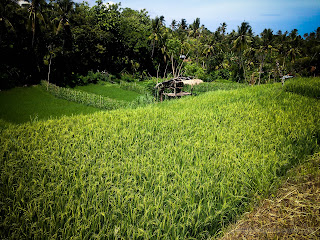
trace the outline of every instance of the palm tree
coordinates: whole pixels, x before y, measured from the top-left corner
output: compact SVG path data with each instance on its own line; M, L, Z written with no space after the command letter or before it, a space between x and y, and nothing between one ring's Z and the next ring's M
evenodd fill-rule
M189 25L190 31L189 35L193 35L193 37L195 37L199 36L200 28L200 18L196 18L196 21L195 19L192 25L191 23L190 27Z
M284 60L283 67L284 67L287 59L290 61L286 68L287 71L290 71L290 64L292 66L293 62L294 64L296 59L301 54L300 47L301 44L300 43L301 38L299 34L298 36L298 31L299 30L295 29L293 30L292 30L287 38L287 42L286 40L287 47L285 52L284 53ZM287 68L288 66L289 68Z
M219 29L217 29L223 37L225 36L227 25L224 21L221 25L220 23L220 27L217 28Z
M259 48L257 52L259 61L260 61L259 75L259 79L258 84L260 84L261 80L261 75L265 61L266 58L268 53L273 50L272 42L273 40L273 31L270 29L264 29L264 31L260 34L261 36L261 43Z
M11 18L13 18L11 13L13 13L16 9L18 7L17 0L3 0L0 5L0 45L2 41L2 35L3 37L6 33L7 32L15 32L15 28L14 28Z
M186 19L181 19L181 21L179 25L179 28L183 30L186 30L187 28L187 23Z
M173 32L176 28L177 24L176 20L172 20L171 24L171 28Z
M45 0L32 0L31 4L29 8L29 20L31 25L32 35L32 47L34 47L35 38L36 34L36 29L39 27L37 22L41 22L46 25L45 17L44 16L43 11L47 4L46 4Z
M240 61L239 68L243 68L244 78L246 82L246 71L245 62L243 58L244 52L248 47L251 42L252 37L253 33L252 34L252 29L248 22L242 22L241 26L239 27L238 25L238 31L236 34L236 38L233 43L233 48L239 55L239 63Z
M289 59L292 62L290 63L294 63L297 57L300 56L301 52L299 48L297 47L291 47L291 49L289 51L287 55Z
M63 49L64 49L66 44L67 36L71 37L71 31L69 19L69 15L73 8L74 4L75 3L69 0L58 0L56 6L58 16L53 20L59 23L56 29L56 35L60 34L61 32L63 35Z
M152 33L149 37L149 38L152 42L152 52L151 57L153 58L155 46L157 41L159 41L161 30L164 24L164 16L160 16L160 19L157 15L154 20L153 18L152 21Z
M54 11L53 13L55 17L52 21L53 25L53 31L57 39L62 40L62 47L56 46L61 44L52 42L48 47L48 52L46 57L48 62L48 76L47 74L48 84L49 84L50 75L51 71L51 64L54 59L56 63L56 69L60 70L55 72L57 72L63 76L68 72L64 69L68 69L68 65L66 61L66 57L68 53L66 50L70 50L72 46L72 40L70 23L69 18L70 14L73 10L74 2L67 0L57 0L54 4ZM57 53L61 52L61 54Z

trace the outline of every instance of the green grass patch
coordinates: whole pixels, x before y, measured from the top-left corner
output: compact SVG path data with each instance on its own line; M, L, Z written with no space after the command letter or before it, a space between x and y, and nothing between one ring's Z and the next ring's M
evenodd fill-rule
M82 115L41 122L30 123L15 127L9 126L0 132L0 181L0 238L46 239L51 238L67 239L71 238L88 239L96 238L111 239L206 239L217 235L225 225L236 220L238 216L247 210L257 196L266 196L284 173L307 155L319 150L320 128L320 107L318 100L286 92L278 85L251 87L229 91L209 92L196 97L191 97L135 109L120 109L113 111L98 112L87 116Z
M78 86L74 89L83 91L100 95L106 97L118 100L131 101L133 101L138 97L142 95L138 93L133 91L123 89L117 84L103 83L105 84L91 84L84 86Z
M85 105L94 107L107 110L112 110L120 108L130 107L135 104L134 102L130 102L121 100L117 100L112 98L106 97L93 93L83 91L79 90L75 90L71 88L66 88L57 86L53 84L48 84L44 81L42 81L41 84L44 90L46 90L58 98L60 98Z
M31 86L33 87L21 88L16 88L0 92L0 119L1 119L7 122L16 123L22 123L30 121L38 120L42 120L52 118L60 117L64 115L70 116L80 114L88 114L96 112L102 110L95 108L86 106L72 102L61 99L56 98L49 93L44 90L39 86Z
M315 77L317 78L301 78L291 79L285 82L284 86L284 90L288 92L292 92L298 94L315 98L320 99L320 77Z

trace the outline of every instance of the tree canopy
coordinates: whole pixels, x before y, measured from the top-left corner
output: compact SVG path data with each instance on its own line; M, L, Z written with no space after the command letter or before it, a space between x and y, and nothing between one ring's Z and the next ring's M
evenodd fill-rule
M0 47L1 55L0 74L1 88L8 88L13 86L38 83L42 79L46 79L50 77L50 81L59 85L75 85L79 75L85 75L90 71L103 71L113 74L131 74L137 77L146 76L176 76L190 73L189 69L195 69L194 74L200 73L204 81L211 81L217 78L230 78L236 82L261 83L272 81L278 81L281 76L288 74L307 76L319 75L320 64L320 27L314 31L301 37L296 29L283 33L279 31L275 34L273 30L267 29L255 36L249 22L241 23L236 31L227 32L227 23L222 23L215 31L211 31L201 24L200 18L196 18L192 24L188 24L186 19L174 20L167 27L163 16L151 18L146 10L135 10L128 8L122 8L120 4L106 4L99 0L91 8L86 2L80 3L75 3L69 0L31 0L29 6L20 6L16 0L2 0L0 6Z

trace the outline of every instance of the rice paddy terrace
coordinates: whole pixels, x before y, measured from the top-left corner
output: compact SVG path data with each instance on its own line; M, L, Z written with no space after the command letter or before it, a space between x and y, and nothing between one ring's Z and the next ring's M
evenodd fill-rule
M196 97L191 97L133 109L121 109L49 120L9 126L0 130L0 172L0 234L1 238L38 239L50 238L57 239L115 239L203 239L218 236L224 226L236 220L252 203L257 196L266 196L274 187L281 176L305 157L319 151L320 127L320 104L317 98L285 91L279 84L224 91L209 92Z

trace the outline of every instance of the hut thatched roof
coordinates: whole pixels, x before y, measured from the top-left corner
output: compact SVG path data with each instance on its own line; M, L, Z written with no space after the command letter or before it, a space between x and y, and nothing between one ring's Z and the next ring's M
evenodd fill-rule
M204 80L198 79L192 79L190 80L182 80L182 82L186 85L197 85L204 82L202 81Z
M184 86L185 85L189 85L194 86L192 85L197 85L203 82L201 79L193 79L189 77L179 77L175 78L159 83L154 87L156 88L163 87L167 87L171 86L175 83L182 82Z

